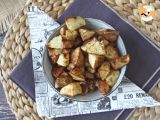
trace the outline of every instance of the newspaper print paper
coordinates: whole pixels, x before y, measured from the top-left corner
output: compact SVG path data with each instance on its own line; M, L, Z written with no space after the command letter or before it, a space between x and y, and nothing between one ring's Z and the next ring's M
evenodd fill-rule
M55 117L71 116L73 115L84 114L101 112L122 109L139 107L143 107L143 106L147 107L160 105L160 104L142 90L128 79L125 76L119 87L110 95L100 100L89 102L81 102L73 101L69 99L62 97L55 91L51 88L50 84L47 81L42 69L41 61L42 57L43 48L47 39L56 28L60 26L58 23L51 18L44 12L39 9L35 6L33 6L28 8L28 16L29 24L31 39L32 55L34 72L36 99L37 110L39 115L41 116L45 116L50 118Z

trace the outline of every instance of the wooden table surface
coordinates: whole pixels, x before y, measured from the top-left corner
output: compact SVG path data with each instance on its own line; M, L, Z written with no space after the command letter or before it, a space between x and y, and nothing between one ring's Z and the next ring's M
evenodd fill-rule
M3 88L1 82L0 85L0 120L16 120L15 116L14 115L11 111L6 99ZM0 35L0 47L2 45L3 37L4 39L4 34L2 35Z

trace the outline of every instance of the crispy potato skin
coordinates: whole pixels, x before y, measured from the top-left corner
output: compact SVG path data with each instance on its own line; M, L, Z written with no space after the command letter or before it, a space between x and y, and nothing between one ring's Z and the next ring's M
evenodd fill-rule
M63 72L64 68L65 67L58 66L54 66L56 67L52 67L52 75L57 78L58 76L59 78L59 75Z
M102 80L106 80L105 79L110 72L110 64L108 62L104 62L99 68L98 71L99 75Z
M79 67L83 67L84 65L84 56L82 51L80 47L78 47L74 50L73 51L71 54L71 63L75 65L73 66Z
M98 88L102 95L105 95L109 92L110 88L106 81L100 80L97 81L98 85Z
M81 81L85 81L84 73L82 69L83 68L76 67L72 69L69 73L72 77L74 80Z
M61 74L55 81L55 87L57 88L61 88L73 82L73 80L71 76L67 74L68 75Z
M125 55L120 57L119 57L111 61L111 65L113 69L117 70L121 68L127 64L129 63L130 59L129 55Z

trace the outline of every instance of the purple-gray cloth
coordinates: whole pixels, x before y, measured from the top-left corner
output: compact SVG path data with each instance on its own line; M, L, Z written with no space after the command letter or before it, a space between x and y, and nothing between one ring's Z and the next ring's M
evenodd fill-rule
M157 83L160 77L160 61L159 63L160 57L160 48L159 48L148 40L149 39L145 37L141 34L125 21L123 20L108 7L98 0L75 0L72 4L62 15L58 20L58 21L61 25L67 17L72 16L76 16L78 15L84 17L99 19L104 21L113 26L116 30L120 31L120 34L123 40L127 50L127 53L129 53L131 57L131 61L128 66L127 68L126 75L129 79L147 92ZM10 75L10 79L12 80L20 87L34 100L35 100L35 95L34 82L32 65L32 61L31 52L28 53L28 54L22 61L14 70ZM130 110L124 110L122 113L122 110L113 111L109 112L99 113L87 115L83 115L61 118L57 118L57 120L75 120L73 119L80 120L98 120L96 119L105 120L107 118L110 120L116 119L121 120L123 120L127 118L129 114L134 110L132 109L128 109Z

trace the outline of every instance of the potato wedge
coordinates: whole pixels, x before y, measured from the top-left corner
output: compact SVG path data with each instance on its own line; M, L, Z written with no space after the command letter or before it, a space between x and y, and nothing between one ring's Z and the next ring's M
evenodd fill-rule
M60 55L62 50L60 49L48 48L48 52L51 63L54 64L56 63L59 57L59 55Z
M52 75L57 78L57 76L58 78L63 71L64 69L64 67L59 66L55 66L53 67L52 68Z
M84 73L82 69L83 68L76 67L72 69L69 73L72 77L74 80L81 81L85 81Z
M130 59L129 55L125 55L120 57L119 57L111 61L111 64L112 68L116 70L122 68L124 66L129 63Z
M100 35L106 40L110 41L111 42L115 42L117 40L119 33L118 31L109 29L100 29L96 31L98 35Z
M110 88L110 87L107 82L102 80L98 80L97 82L98 84L98 88L101 94L104 95L105 95L109 92Z
M111 71L107 77L106 76L105 80L108 84L109 86L113 87L114 85L117 81L119 77L120 73L120 71L116 70L111 70Z
M89 53L99 55L105 55L105 50L104 43L99 41L95 38L92 39L92 40L81 46L81 49L86 52Z
M71 96L72 97L77 95L82 94L82 90L81 86L79 82L74 82L72 83L71 83L65 86L60 90L60 94L62 95Z
M106 80L105 79L108 75L110 72L110 64L107 62L105 62L99 67L98 72L102 80Z
M79 32L82 39L84 41L89 39L95 35L95 31L90 30L86 29L81 29L83 28L79 29Z
M65 40L63 40L63 48L65 49L69 49L74 47L75 41Z
M57 64L64 67L68 66L69 62L70 59L69 54L60 54L60 55L57 61Z
M71 76L67 74L65 75L66 74L61 74L55 81L55 88L61 88L73 82L73 80Z
M102 64L102 62L106 59L104 58L106 57L93 54L88 54L88 59L90 64L93 69L95 69Z
M74 16L76 17L69 17L69 18L65 20L65 23L68 29L72 31L73 31L81 27L82 26L86 25L85 19L83 19L83 18L79 16Z
M108 59L114 59L118 57L118 52L117 51L113 46L109 45L105 47L105 51L106 51L105 57Z
M62 36L60 35L55 37L48 43L48 47L51 48L62 49L63 47L63 45Z
M84 64L84 56L82 51L80 47L77 47L71 54L71 63L75 65L77 67L82 67Z

